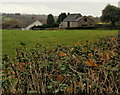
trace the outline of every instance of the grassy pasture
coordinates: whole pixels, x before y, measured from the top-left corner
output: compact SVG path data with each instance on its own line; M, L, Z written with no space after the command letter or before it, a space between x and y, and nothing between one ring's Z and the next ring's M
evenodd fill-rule
M4 54L8 54L10 55L14 53L16 48L19 48L21 42L26 44L26 47L30 48L29 49L34 47L37 43L39 43L44 46L50 48L55 46L59 44L62 45L71 45L81 41L83 41L83 42L87 40L92 41L96 41L98 37L96 36L103 37L109 36L111 35L115 35L117 32L117 30L43 30L39 31L33 30L3 30L2 33L2 46L3 56Z

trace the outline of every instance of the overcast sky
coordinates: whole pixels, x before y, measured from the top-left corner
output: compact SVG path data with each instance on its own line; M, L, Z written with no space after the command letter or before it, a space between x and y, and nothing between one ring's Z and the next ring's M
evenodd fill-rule
M33 14L45 14L47 15L51 13L54 15L58 15L62 12L64 12L69 13L67 12L74 13L82 13L80 14L85 15L100 16L102 12L102 11L107 4L111 4L117 6L118 6L118 1L120 0L99 0L101 1L97 0L74 0L68 1L66 0L66 2L63 0L59 1L61 0L56 1L54 0L49 0L49 3L48 0L47 0L43 2L42 1L44 0L39 0L39 3L38 0L34 0L34 3L32 2L33 0L23 0L19 1L15 0L11 0L11 2L8 2L8 0L0 0L1 1L0 6L0 12L9 13L16 13Z

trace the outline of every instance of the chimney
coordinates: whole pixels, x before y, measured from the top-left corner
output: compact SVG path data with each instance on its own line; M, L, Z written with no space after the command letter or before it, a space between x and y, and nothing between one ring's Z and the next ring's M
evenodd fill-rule
M68 14L69 15L70 15L69 11Z

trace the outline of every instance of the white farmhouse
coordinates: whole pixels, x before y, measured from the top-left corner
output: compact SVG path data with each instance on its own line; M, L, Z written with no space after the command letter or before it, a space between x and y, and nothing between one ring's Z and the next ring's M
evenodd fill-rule
M38 20L36 20L36 21L30 24L25 28L21 29L24 30L29 30L34 26L42 26L44 24L42 23Z

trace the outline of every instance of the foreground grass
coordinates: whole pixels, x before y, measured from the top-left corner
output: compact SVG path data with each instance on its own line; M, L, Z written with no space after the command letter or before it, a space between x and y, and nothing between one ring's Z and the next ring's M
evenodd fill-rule
M78 42L80 41L84 41L88 40L93 41L97 40L97 34L100 37L105 37L111 35L115 35L117 32L117 30L47 30L37 31L33 30L35 31L29 30L29 31L13 30L3 30L2 35L3 39L2 37L3 47L3 55L6 54L13 55L11 54L15 53L16 48L20 47L20 44L21 42L26 44L26 47L30 48L29 49L34 47L36 43L37 44L38 43L46 47L50 48L55 46L59 44L62 45L68 45L68 46Z

